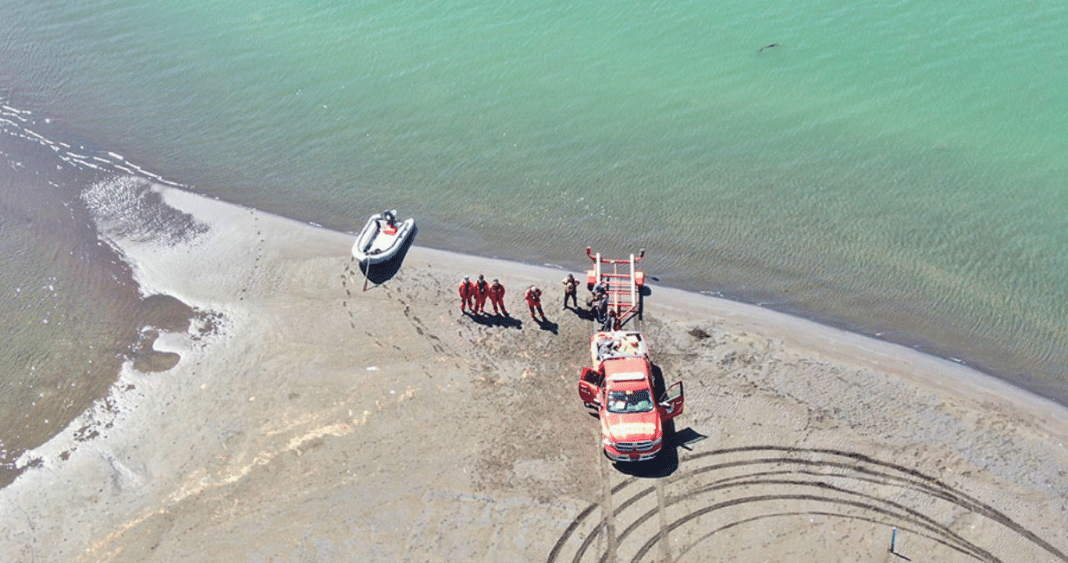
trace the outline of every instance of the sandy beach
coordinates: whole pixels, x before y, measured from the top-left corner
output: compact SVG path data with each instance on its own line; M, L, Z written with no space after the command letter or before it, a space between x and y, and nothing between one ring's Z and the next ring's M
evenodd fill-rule
M676 438L659 463L635 468L610 464L601 453L598 421L584 409L575 389L580 368L586 365L591 322L560 308L561 270L412 247L395 277L368 291L349 251L353 236L166 188L112 182L93 189L98 198L173 217L171 233L138 231L135 219L99 207L99 218L114 246L128 259L145 295L171 295L197 311L186 330L152 330L160 371L140 371L131 361L108 397L57 437L19 460L32 468L0 492L0 551L24 562L263 561L1068 561L1068 413L1064 408L954 363L761 308L651 285L642 325L667 382L686 381L686 412L675 421ZM454 288L463 274L501 278L512 318L461 316ZM531 322L520 295L530 283L546 288L548 323Z

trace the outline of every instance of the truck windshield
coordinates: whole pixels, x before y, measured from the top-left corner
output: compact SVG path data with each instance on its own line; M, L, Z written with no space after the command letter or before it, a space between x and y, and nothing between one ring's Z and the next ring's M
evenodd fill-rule
M647 412L653 410L653 404L648 390L639 390L635 391L610 391L607 406L608 411L614 413L628 413Z

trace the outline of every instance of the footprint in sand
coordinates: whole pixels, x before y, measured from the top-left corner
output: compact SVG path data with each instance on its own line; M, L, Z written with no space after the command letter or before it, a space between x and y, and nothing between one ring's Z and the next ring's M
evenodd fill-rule
M344 272L340 277L342 286L345 290L346 297L351 297L352 293L348 286L349 277L353 275L350 265L345 265ZM350 319L350 327L354 329L357 328L354 321L355 315L351 307L349 306L348 299L344 299L342 302L342 306L346 311Z
M259 268L264 255L262 246L265 240L262 235L262 230L257 228L256 234L261 237L259 241L261 243L257 247L252 269L245 281L245 285L239 289L239 301L243 301L246 293L250 292L251 286L251 282L254 276L253 275ZM254 225L258 225L258 215L255 210L250 210L253 220Z

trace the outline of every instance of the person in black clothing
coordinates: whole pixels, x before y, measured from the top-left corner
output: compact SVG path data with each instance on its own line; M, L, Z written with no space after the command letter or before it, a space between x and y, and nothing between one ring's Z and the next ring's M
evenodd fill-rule
M607 292L600 293L594 306L598 322L604 323L606 322L610 299Z
M567 309L568 299L570 298L573 302L574 309L578 310L577 301L577 291L578 283L572 274L569 274L566 279L563 280L564 290L564 294L563 309Z
M615 310L612 310L607 313L601 327L601 331L616 331L621 328L618 317Z

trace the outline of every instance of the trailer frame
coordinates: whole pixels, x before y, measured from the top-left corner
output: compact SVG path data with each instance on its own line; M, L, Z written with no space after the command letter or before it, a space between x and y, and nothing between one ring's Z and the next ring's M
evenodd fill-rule
M594 263L593 269L587 271L587 286L592 292L597 284L602 284L609 298L609 311L614 311L620 327L624 326L630 319L636 316L641 320L642 310L642 297L645 280L645 273L637 268L637 264L644 258L645 250L641 249L638 255L630 254L628 258L620 259L606 259L599 253L592 253L592 247L587 247L586 254Z

